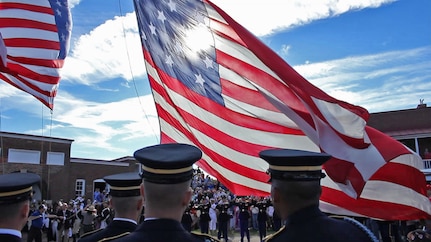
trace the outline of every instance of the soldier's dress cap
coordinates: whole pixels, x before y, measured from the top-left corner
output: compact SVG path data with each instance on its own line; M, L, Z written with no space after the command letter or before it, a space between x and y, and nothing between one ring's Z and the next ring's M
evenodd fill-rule
M319 180L325 177L325 173L322 173L322 165L332 157L327 154L300 150L286 149L270 149L268 150L264 150L259 153L259 156L263 159L268 162L269 166L268 170L272 179L291 181L308 181Z
M110 188L109 194L114 197L125 197L140 196L140 184L142 183L142 179L138 173L134 172L130 172L126 173L122 173L110 175L104 177L105 182L109 184Z
M6 174L0 175L0 204L10 204L15 203L26 200L31 199L33 191L32 186L40 182L40 176L36 174L30 173L10 173Z
M149 182L161 184L172 184L184 182L191 179L193 174L193 164L202 157L202 153L200 149L192 145L179 143L169 143L165 144L161 144L147 147L138 150L134 152L134 158L142 164L142 173L141 175L144 180Z

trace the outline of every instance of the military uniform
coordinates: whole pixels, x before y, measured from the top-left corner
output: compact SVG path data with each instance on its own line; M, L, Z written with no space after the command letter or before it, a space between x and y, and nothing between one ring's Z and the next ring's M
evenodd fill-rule
M138 173L121 173L104 177L104 181L108 183L110 188L109 195L114 199L118 197L126 198L140 196L140 184L142 183L142 179ZM108 224L106 228L93 231L83 234L78 241L81 242L95 242L100 241L111 240L116 237L125 233L134 231L137 226L137 222L138 221L120 217L116 214L113 221ZM135 204L130 204L130 206L135 206ZM115 201L114 204L115 207Z
M280 198L277 204L274 200L274 207L277 213L277 206L288 212L282 215L286 219L285 226L276 233L264 239L269 242L290 241L302 242L300 241L343 242L378 242L377 238L366 227L355 220L347 218L342 220L331 218L319 210L318 189L313 190L303 195L304 190L292 190L302 186L317 188L320 184L320 179L326 176L321 172L323 163L332 158L328 154L286 149L271 149L260 152L259 156L269 163L269 171L272 181L276 180L280 181L272 192ZM289 210L289 207L299 208L294 210ZM312 204L307 206L301 206L301 204ZM289 191L287 194L284 188ZM311 193L315 190L316 194Z
M202 152L197 148L193 146L185 144L172 143L170 144L164 144L146 147L135 152L134 156L142 165L142 171L141 175L144 180L144 185L150 183L157 184L161 186L165 185L168 187L173 184L184 183L191 180L193 173L193 169L192 165L201 158ZM158 209L153 210L155 218L150 218L146 217L144 221L138 226L136 230L130 233L125 233L115 238L114 242L123 241L144 241L183 242L216 241L208 235L202 234L195 234L191 233L184 228L181 223L181 217L177 220L170 218L157 217ZM152 207L146 207L146 211L150 212ZM146 198L151 201L151 197Z
M207 202L203 204L199 204L196 209L200 211L199 224L201 232L201 233L205 233L208 234L209 232L209 222L211 219L209 213L210 208L210 204L206 201Z
M247 200L243 201L245 200L239 202L233 203L239 207L239 212L240 230L240 236L241 240L239 241L243 242L244 238L245 235L248 241L250 241L249 225L250 213L250 208L252 205L253 204L249 201Z
M330 218L319 210L318 206L310 206L294 213L288 217L288 219L284 227L276 233L265 238L265 241L270 242L289 241L293 241L300 242L298 241L343 242L377 242L375 236L364 226L358 222L351 219L338 219Z
M228 239L228 232L229 222L231 218L231 215L229 214L229 210L232 205L232 203L227 201L225 197L223 201L216 206L219 212L218 221L219 226L218 235L218 239L221 239L222 236L226 242Z
M40 176L32 173L12 173L0 175L0 208L5 209L10 209L11 205L20 203L26 200L31 200L33 192L32 186L40 182ZM0 221L3 223L8 222L10 227L4 228L0 228L0 241L15 242L22 242L22 237L21 230L25 223L25 218L22 225L14 222L21 220L18 218L12 220L4 221ZM6 218L0 218L1 220Z
M203 234L194 234L189 232L185 230L180 222L172 219L154 219L152 220L147 220L141 223L136 230L132 233L128 233L121 235L125 237L120 237L116 238L115 242L120 241L124 242L131 241L129 242L142 241L159 241L168 242L172 241L179 242L193 242L212 241L216 241L211 237L207 235Z
M130 221L120 220L114 218L114 219L111 223L110 222L106 228L102 229L95 230L82 235L80 239L77 241L82 242L91 242L102 241L105 239L114 237L118 235L121 235L127 232L130 232L135 230L137 226L137 224Z

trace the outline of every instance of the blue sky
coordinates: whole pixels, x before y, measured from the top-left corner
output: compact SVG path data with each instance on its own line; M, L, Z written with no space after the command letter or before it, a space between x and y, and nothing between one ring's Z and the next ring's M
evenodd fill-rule
M355 1L309 0L213 0L216 4L256 35L283 58L310 82L336 98L366 108L370 113L415 108L421 99L431 106L431 0L359 0ZM73 21L71 48L62 72L62 78L52 112L31 96L5 83L0 83L0 131L50 136L74 140L72 147L72 157L98 159L114 159L131 155L136 149L158 143L159 128L156 114L146 75L132 0L74 0L70 1Z

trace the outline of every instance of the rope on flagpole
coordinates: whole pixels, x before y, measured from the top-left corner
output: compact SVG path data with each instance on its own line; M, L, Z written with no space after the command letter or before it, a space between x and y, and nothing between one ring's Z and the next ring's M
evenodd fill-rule
M157 139L157 134L150 122L148 116L145 111L144 106L141 101L138 90L136 84L132 67L131 66L131 60L129 52L129 49L126 37L126 33L123 21L122 19L121 24L122 24L123 36L125 43L127 57L129 69L131 76L132 81L138 101L142 111L144 114L145 118L147 121L157 142L159 142ZM123 14L121 4L121 0L118 0L119 6L120 16L125 17Z

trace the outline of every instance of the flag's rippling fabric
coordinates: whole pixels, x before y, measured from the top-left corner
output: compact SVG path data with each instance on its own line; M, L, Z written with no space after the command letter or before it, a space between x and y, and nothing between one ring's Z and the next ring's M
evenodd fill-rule
M199 166L222 182L234 193L240 195L268 195L270 187L266 163L257 156L260 151L269 148L288 148L326 152L334 157L324 166L328 176L322 182L324 187L320 206L327 212L388 219L411 219L428 216L431 212L429 202L425 194L425 178L418 168L422 165L420 157L395 140L367 126L368 113L365 109L334 99L307 81L270 49L211 2L194 0L135 0L135 7L147 70L160 121L162 143L173 142L191 143L203 150L203 159L199 162Z
M60 69L63 67L64 61L68 51L72 25L71 16L68 6L67 0L0 0L0 53L1 57L0 62L0 78L10 84L32 95L52 110L54 101L60 80Z

